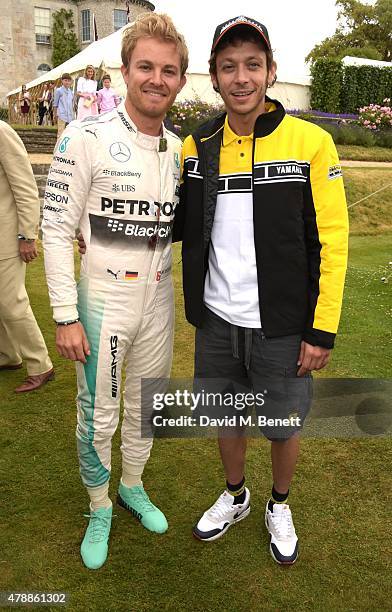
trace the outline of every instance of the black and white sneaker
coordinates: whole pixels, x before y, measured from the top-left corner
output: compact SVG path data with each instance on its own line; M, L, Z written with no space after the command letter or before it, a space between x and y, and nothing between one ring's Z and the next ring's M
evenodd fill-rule
M244 503L240 504L233 504L234 500L234 496L225 491L217 500L203 515L197 524L193 529L193 535L198 539L205 541L213 541L223 536L230 526L244 519L250 512L250 491L245 487L246 494Z
M298 554L298 539L295 530L290 509L287 504L273 504L273 513L269 510L267 501L265 516L265 521L266 527L270 535L270 552L275 561L281 564L293 564L297 560Z

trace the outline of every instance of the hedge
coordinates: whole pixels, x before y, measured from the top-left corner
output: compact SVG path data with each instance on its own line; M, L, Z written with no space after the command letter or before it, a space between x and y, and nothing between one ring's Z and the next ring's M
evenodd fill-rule
M392 98L392 66L383 68L372 66L344 66L342 61L323 58L313 63L311 70L312 79L311 90L311 107L323 111L331 113L355 113L361 107L371 103L382 104L384 98Z

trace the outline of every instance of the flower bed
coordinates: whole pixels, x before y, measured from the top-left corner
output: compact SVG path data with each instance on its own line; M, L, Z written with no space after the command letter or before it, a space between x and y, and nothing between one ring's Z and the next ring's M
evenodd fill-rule
M304 111L298 109L288 110L288 114L311 122L320 126L331 134L335 143L345 145L358 145L367 147L378 146L392 148L392 111L389 99L385 99L383 106L373 104L363 108L359 109L359 115L351 113L330 113L316 110ZM199 125L220 113L224 110L223 105L215 105L204 102L199 99L183 101L175 104L170 111L169 116L180 136L184 138L195 130Z
M358 114L344 113L340 113L338 114L334 113L330 113L317 110L313 110L305 111L297 109L292 110L288 110L287 113L293 116L303 118L303 116L310 117L316 117L321 119L341 121L343 120L348 121L358 121Z
M223 105L218 105L210 104L199 99L188 100L174 104L170 110L169 116L180 136L184 138L195 130L200 124L217 115L224 110Z
M392 115L391 100L387 98L383 100L383 105L371 104L359 109L359 123L368 130L391 130L392 126Z

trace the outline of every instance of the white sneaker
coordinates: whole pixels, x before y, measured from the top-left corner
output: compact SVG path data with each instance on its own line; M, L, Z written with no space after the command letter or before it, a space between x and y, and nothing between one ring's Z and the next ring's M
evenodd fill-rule
M265 516L265 521L266 527L270 535L270 552L275 561L281 564L293 564L297 560L298 554L298 539L295 530L290 509L287 504L273 504L273 513L269 510L267 501Z
M241 504L234 504L234 497L226 491L218 498L214 505L209 508L203 515L197 524L193 529L193 535L198 539L205 541L212 541L218 539L227 531L229 527L245 518L250 512L250 491L245 487L245 501Z

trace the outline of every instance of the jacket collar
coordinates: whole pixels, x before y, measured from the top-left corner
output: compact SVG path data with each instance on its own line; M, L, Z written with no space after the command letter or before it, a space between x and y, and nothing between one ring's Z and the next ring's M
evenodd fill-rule
M271 99L266 96L266 106L269 110L265 113L261 114L256 120L254 130L255 137L260 137L267 136L273 132L279 125L282 121L285 115L285 110L282 104L277 100Z
M152 150L159 150L160 142L163 139L167 139L167 131L164 125L162 123L162 136L151 136L140 132L128 113L125 106L125 102L123 100L117 108L116 111L124 127L128 131L130 138L136 142L140 146L145 149Z
M285 115L285 110L282 104L277 100L271 99L266 96L266 102L267 112L264 113L258 116L255 123L254 132L254 137L260 137L267 136L273 132L278 127ZM213 136L217 135L220 130L221 134L221 138L223 138L223 129L225 125L227 114L225 112L199 127L194 134L194 138L198 139L202 141L207 140ZM227 143L225 137L225 145Z

